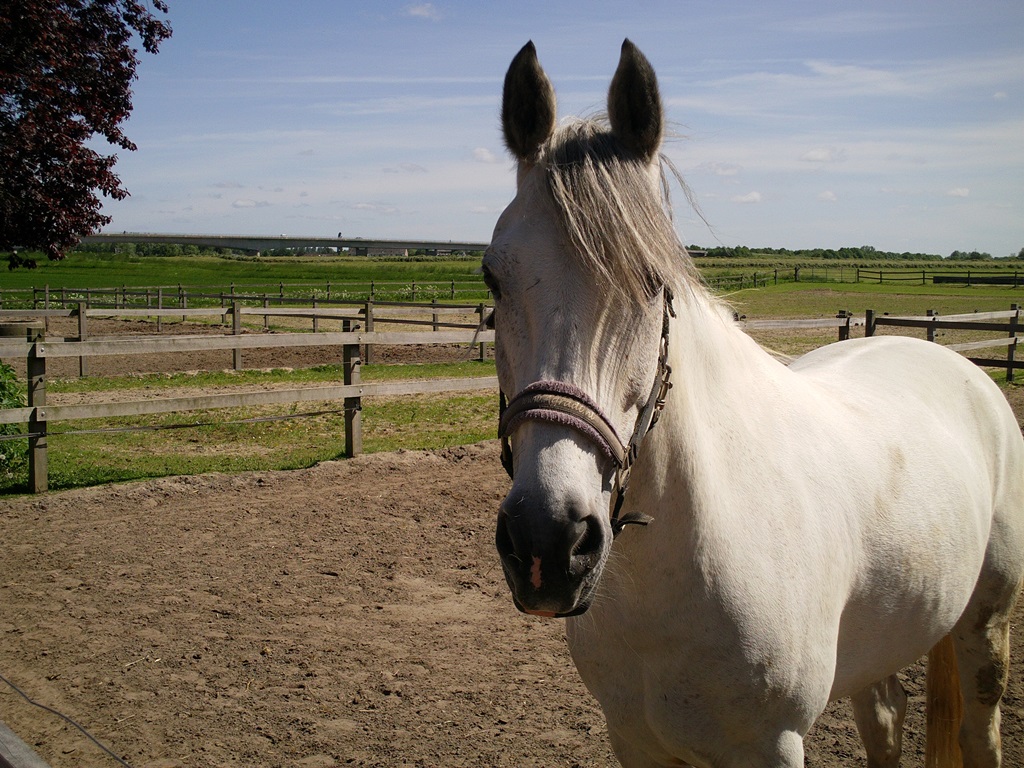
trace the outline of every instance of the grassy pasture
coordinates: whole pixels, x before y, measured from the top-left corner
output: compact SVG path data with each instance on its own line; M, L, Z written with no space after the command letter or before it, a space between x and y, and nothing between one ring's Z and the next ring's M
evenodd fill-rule
M414 281L420 284L457 282L463 290L465 283L477 286L479 295L465 298L483 299L487 293L478 273L479 258L392 259L345 256L250 257L244 256L212 256L166 257L72 252L61 262L51 262L40 256L35 270L21 269L5 273L0 282L0 290L22 290L49 286L51 291L108 288L171 288L179 285L198 292L226 290L232 284L242 291L247 287L265 287L283 283L319 285L350 283L365 291L370 282L409 284Z
M739 312L751 318L776 317L812 317L833 316L840 310L847 310L861 316L867 308L896 315L924 315L929 309L948 314L1010 309L1011 303L1024 303L1024 288L1014 289L1008 286L911 285L842 284L801 282L781 284L729 293L726 298Z
M147 418L94 420L53 424L55 432L91 430L87 435L50 434L50 486L57 489L173 474L297 468L340 457L344 449L344 421L340 403L325 405L318 414L291 419L286 416L320 410L317 404L175 414ZM430 281L475 280L476 259L435 261L393 261L327 257L249 261L210 257L161 257L99 258L74 254L62 263L41 263L38 270L7 273L0 288L49 284L52 290L67 287L153 286L178 284L205 285L362 280ZM1024 298L1024 290L1006 286L890 285L788 282L726 295L737 312L749 318L833 317L841 308L861 316L868 307L880 313L922 315L931 308L943 314L1006 309ZM363 405L364 448L368 451L443 447L495 437L497 405L493 396L485 393L368 399ZM342 371L333 365L303 370L216 372L49 381L53 397L94 392L113 400L132 396L132 389L192 389L207 392L241 385L286 386L302 383L338 383ZM418 366L364 365L363 380L494 375L493 363L466 362L454 365ZM765 331L754 335L769 348L794 355L835 340L835 331ZM16 475L5 477L0 466L0 494L22 491L24 479Z

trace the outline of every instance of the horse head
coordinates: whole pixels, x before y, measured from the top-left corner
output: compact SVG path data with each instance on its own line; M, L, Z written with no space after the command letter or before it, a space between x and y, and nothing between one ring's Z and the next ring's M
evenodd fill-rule
M502 110L504 139L517 164L517 194L498 220L481 268L495 300L496 359L502 391L512 396L499 428L507 444L504 459L514 482L498 513L496 544L516 604L522 611L558 617L583 613L592 602L618 526L610 514L637 447L637 430L649 428L651 405L664 396L670 281L681 265L683 252L666 211L659 149L663 133L663 109L654 72L644 55L627 39L608 94L608 121L576 120L556 129L556 96L530 42L514 58L505 79Z

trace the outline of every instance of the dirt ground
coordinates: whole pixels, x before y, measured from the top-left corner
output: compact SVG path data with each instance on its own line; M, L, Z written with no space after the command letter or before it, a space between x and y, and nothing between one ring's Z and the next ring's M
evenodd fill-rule
M580 682L566 650L561 622L524 617L513 608L493 546L494 513L509 484L500 466L495 441L443 451L377 454L296 471L179 477L0 500L0 672L35 699L75 719L135 768L231 766L438 766L614 766L600 711ZM55 768L116 765L65 721L33 707L0 682L0 718ZM807 740L807 765L828 768L862 764L861 749L846 701L827 709ZM1003 733L1006 767L1024 765L1024 628L1015 634L1011 687L1004 701ZM911 700L903 767L923 765L923 676L920 664L903 675Z
M438 452L378 454L291 472L180 477L5 500L1 512L4 545L0 581L0 671L36 699L74 718L136 768L196 766L614 766L599 710L583 688L569 659L560 622L524 617L511 604L493 548L493 513L507 486L493 442ZM0 684L0 717L54 767L115 765L66 723L29 705ZM845 701L830 707L808 739L808 766L858 765L860 748ZM1004 705L1003 732L1008 766L1024 765L1024 650L1019 633L1014 648L1013 683ZM916 667L904 677L912 699L904 766L922 765L922 674Z

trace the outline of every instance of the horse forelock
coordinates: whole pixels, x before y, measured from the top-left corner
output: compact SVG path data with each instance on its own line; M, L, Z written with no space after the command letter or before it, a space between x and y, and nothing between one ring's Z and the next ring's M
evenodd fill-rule
M663 157L657 170L660 176L659 190L652 189L651 169L646 161L630 153L611 132L604 119L574 120L563 125L548 142L541 155L548 187L559 213L562 229L576 257L612 290L623 293L628 300L638 301L649 298L663 286L699 286L700 279L673 226L668 188L668 171L678 176L670 161Z

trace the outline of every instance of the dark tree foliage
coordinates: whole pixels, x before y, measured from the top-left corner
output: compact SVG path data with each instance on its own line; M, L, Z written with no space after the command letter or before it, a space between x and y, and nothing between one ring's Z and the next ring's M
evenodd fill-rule
M111 220L100 213L99 193L117 200L129 195L113 171L117 154L103 155L86 145L94 137L102 137L112 146L131 151L136 148L119 127L132 110L131 87L139 60L135 44L138 39L147 52L156 53L161 42L171 35L170 26L152 11L168 12L164 0L141 0L1 0L0 5L0 251L11 251L18 246L45 251L50 259L58 259L84 235L95 231Z

